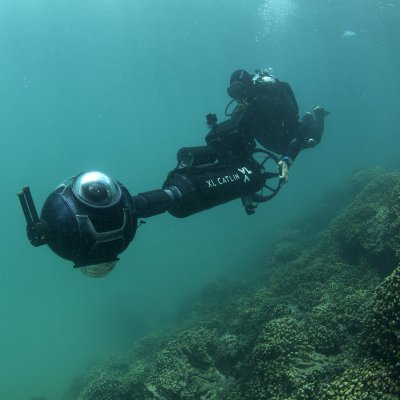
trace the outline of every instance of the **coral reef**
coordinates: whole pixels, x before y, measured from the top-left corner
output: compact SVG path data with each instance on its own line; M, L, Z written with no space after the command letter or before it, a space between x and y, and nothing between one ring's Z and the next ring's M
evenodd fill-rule
M76 383L64 400L256 400L268 399L279 400L358 400L371 399L394 400L400 397L400 174L371 169L358 171L351 178L344 198L338 203L334 196L324 202L326 214L319 219L330 221L325 228L306 219L299 221L280 236L268 253L268 259L260 267L257 279L246 283L214 281L196 298L187 303L181 313L177 328L142 340L126 355L109 360L90 371Z
M377 288L375 301L373 307L368 316L365 335L368 340L369 348L372 354L376 355L382 363L388 362L393 368L393 372L394 376L400 377L400 266L392 274L387 277L381 285Z
M365 359L334 377L333 381L328 383L320 392L318 398L324 400L333 399L342 400L355 399L353 400L376 399L398 399L399 388L390 372L385 365L378 362L372 359Z
M337 248L343 258L353 264L364 262L372 266L376 266L378 270L384 274L392 270L398 261L400 248L400 207L399 202L400 190L399 175L395 173L388 173L376 176L372 175L369 181L358 194L348 209L334 220L329 231L333 240L337 242ZM363 175L366 176L366 170Z

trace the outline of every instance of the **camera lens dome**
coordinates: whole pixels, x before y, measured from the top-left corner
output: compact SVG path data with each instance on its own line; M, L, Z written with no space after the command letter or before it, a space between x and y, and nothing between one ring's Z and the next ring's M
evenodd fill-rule
M72 192L77 199L90 207L99 208L111 207L119 201L121 197L121 190L119 185L110 177L100 172L95 171L93 172L87 172L77 175L74 179L72 185Z

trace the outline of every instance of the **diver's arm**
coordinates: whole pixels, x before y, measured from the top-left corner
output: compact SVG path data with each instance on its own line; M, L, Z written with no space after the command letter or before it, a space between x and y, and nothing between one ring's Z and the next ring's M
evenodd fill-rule
M299 134L290 142L288 147L286 151L282 156L278 164L279 170L279 175L282 182L285 183L288 181L289 169L295 159L303 146L304 140L304 136Z
M287 149L283 155L282 158L288 161L289 165L291 165L296 158L303 146L305 140L305 136L303 134L300 129L300 132L291 140Z

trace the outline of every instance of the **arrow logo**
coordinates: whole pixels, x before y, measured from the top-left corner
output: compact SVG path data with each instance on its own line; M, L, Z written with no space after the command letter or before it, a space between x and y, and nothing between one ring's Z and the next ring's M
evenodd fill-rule
M238 171L244 175L244 183L249 182L250 180L249 174L250 176L252 173L252 171L247 169L248 168L244 167L242 168L238 168Z

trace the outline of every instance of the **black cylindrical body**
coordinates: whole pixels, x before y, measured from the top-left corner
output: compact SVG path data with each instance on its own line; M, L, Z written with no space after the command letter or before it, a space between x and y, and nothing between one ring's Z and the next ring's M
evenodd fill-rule
M185 217L201 211L232 200L258 191L264 186L265 179L258 164L254 162L249 161L233 166L228 167L224 165L208 167L204 166L193 168L176 169L169 174L163 186L164 189L175 187L180 190L181 196L180 200L173 203L169 211L174 217Z
M174 202L179 200L180 196L180 192L174 188L170 188L174 190L165 190L159 189L151 191L140 193L132 198L135 205L135 209L136 215L140 218L145 218L157 215L169 210L172 206Z
M182 148L178 151L177 156L178 162L180 166L187 167L192 167L207 164L211 164L215 162L217 158L217 153L215 147L207 145L208 146L186 147Z

